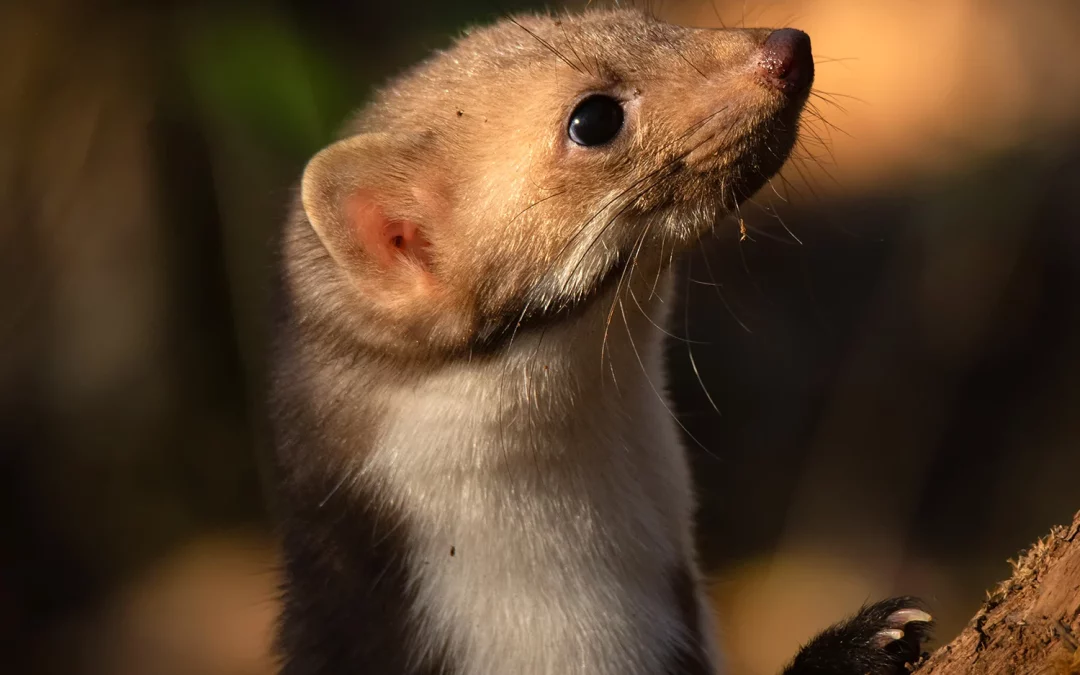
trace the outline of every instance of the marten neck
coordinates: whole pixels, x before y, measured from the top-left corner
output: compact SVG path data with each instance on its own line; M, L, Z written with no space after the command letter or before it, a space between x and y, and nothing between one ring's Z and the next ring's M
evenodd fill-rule
M364 357L336 358L296 324L284 331L282 353L289 355L277 376L278 447L284 482L286 579L282 643L286 675L339 672L483 674L510 673L675 675L712 672L711 630L700 595L691 532L693 501L685 455L665 401L661 335L652 323L662 324L666 279L652 301L616 314L608 329L605 310L522 333L495 352L419 371ZM595 299L606 311L612 300Z

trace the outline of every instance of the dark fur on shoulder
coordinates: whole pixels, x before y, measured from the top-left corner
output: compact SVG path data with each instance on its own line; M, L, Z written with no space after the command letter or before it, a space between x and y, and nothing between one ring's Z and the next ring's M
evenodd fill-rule
M304 379L293 374L289 386L280 385L273 406L274 431L278 454L280 530L284 554L282 605L277 648L282 657L281 675L372 674L457 675L444 654L421 654L418 637L423 631L411 612L413 595L407 585L406 557L408 532L403 519L391 505L377 501L370 491L359 485L343 486L351 477L349 467L340 461L342 437L331 416L318 416L303 400ZM290 361L282 360L278 368L288 368Z

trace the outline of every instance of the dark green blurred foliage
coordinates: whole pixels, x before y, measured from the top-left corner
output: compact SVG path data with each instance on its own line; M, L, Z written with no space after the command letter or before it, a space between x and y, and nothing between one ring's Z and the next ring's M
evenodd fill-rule
M183 42L180 55L185 73L200 110L216 123L246 126L253 134L283 154L302 156L331 141L336 128L360 98L358 80L373 79L373 74L353 72L351 78L334 65L312 39L305 41L296 29L279 16L208 13L189 19L180 32Z

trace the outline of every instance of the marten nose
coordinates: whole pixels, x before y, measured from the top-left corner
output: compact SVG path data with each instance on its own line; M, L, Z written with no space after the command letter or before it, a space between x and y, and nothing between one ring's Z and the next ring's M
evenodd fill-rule
M759 59L759 71L765 83L789 95L797 95L805 92L813 81L814 73L814 66L809 35L799 30L786 28L773 31L764 41Z

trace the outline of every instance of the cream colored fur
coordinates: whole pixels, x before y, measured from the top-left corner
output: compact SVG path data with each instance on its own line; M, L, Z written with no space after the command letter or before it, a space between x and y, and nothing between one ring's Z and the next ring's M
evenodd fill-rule
M525 673L532 675L627 675L660 672L673 647L684 640L676 601L664 581L681 565L694 567L690 526L693 508L690 478L674 422L661 395L665 384L660 334L631 302L626 323L616 306L601 368L600 349L610 296L596 301L588 317L540 334L520 335L503 358L455 362L416 386L387 384L380 397L387 402L386 423L362 469L362 478L405 514L412 537L409 565L419 600L415 609L428 641L446 639L454 659L470 675ZM665 306L659 294L646 304L659 324ZM670 283L666 278L659 286L666 297Z

